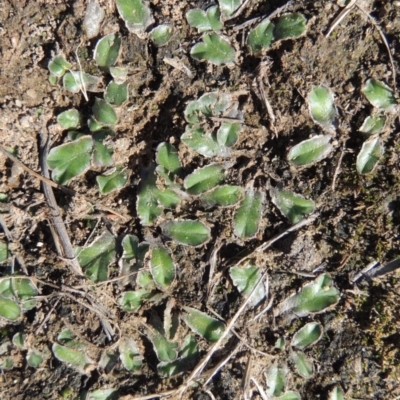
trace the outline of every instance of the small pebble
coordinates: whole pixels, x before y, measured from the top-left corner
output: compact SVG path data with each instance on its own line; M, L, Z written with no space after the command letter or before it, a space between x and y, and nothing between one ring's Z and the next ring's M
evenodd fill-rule
M87 38L90 39L98 35L100 30L100 25L103 19L105 14L103 9L98 4L97 0L93 0L88 4L85 16L83 23L83 29L85 30Z
M31 99L35 100L37 98L37 94L35 90L31 89L29 89L26 91L27 97L28 95Z
M349 93L350 93L354 92L355 88L350 81L349 83L345 85L344 89Z

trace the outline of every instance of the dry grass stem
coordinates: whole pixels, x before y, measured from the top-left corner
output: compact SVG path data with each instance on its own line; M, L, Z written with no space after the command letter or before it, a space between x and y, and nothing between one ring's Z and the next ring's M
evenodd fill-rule
M325 36L325 37L329 37L330 35L333 31L350 12L354 7L357 1L358 0L351 0L334 20Z
M391 65L392 73L393 87L393 91L394 89L396 96L398 92L396 81L396 69L394 63L394 62L390 49L389 44L382 30L379 25L371 15L360 6L357 5L357 7L367 18L377 30L386 48L389 58Z
M269 398L265 392L262 387L255 378L251 377L251 380L256 387L258 392L263 400L269 400Z

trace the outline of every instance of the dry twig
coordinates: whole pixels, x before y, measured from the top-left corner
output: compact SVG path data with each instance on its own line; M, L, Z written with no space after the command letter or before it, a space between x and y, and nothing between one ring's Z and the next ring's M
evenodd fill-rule
M333 31L350 12L354 7L357 1L358 0L351 0L346 6L334 20L325 36L325 37L329 37L330 35Z
M397 95L396 74L396 70L393 59L388 42L382 30L379 26L378 24L373 17L360 6L356 5L359 10L366 16L368 20L372 23L379 33L384 44L387 50L388 55L390 60L392 72L393 86L395 92Z
M344 154L345 154L346 149L345 145L344 145L341 152L335 172L333 178L331 187L333 192L335 191L337 177L341 171L341 166Z
M94 207L99 210L111 213L119 217L124 221L128 220L122 215L109 208L102 205L92 200L87 198L83 195L79 193L74 190L62 185L60 185L53 181L49 178L40 174L28 167L22 162L17 158L4 149L4 147L0 144L0 152L31 175L35 177L40 180L44 184L46 184L53 188L58 189L69 195L74 196L78 196L83 199L89 203L93 204ZM46 165L47 168L47 162Z
M47 156L49 149L49 142L47 133L45 133L45 127L43 127L43 131L40 135L40 165L44 176L47 180L42 180L44 194L48 205L51 211L51 213L53 224L49 224L56 244L57 250L60 256L68 260L73 272L78 275L83 276L83 272L76 258L68 233L62 220L54 194L52 189L52 185L48 184L49 174L47 163Z
M220 362L210 371L209 376L204 384L205 387L211 380L228 362L239 350L241 347L241 343L239 342L231 352Z
M329 36L333 31L343 20L355 7L363 14L367 17L367 18L377 30L387 50L391 65L393 82L393 87L397 95L396 74L396 70L393 59L388 42L382 30L378 24L375 20L361 5L357 4L357 0L351 0L341 12L335 19L332 24L325 37L329 37Z

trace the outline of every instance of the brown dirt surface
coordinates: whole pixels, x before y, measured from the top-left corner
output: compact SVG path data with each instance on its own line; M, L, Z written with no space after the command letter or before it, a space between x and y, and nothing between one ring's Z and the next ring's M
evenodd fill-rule
M371 278L363 276L355 284L352 279L373 260L385 264L400 257L400 111L387 113L387 123L381 135L385 151L373 173L364 176L356 172L356 158L365 139L358 129L373 109L360 89L369 77L384 81L398 95L400 72L400 1L360 0L327 38L325 34L343 9L342 1L272 1L250 0L237 17L225 22L224 32L236 49L237 58L233 66L217 66L191 59L190 49L202 36L188 25L185 15L191 8L207 9L210 1L148 0L157 25L165 22L175 26L175 33L166 46L158 48L127 30L112 0L97 0L106 13L98 37L88 40L82 28L87 2L83 0L2 0L0 6L0 146L18 158L25 168L0 152L0 242L7 244L11 256L0 265L0 280L12 275L29 277L38 290L35 306L13 322L0 316L0 399L89 399L88 394L99 389L115 389L115 399L185 398L190 399L262 399L257 382L267 391L265 373L270 364L287 368L287 389L297 391L303 399L327 399L335 384L343 389L346 399L394 399L400 396L400 279L399 270ZM96 94L91 93L87 102L81 93L73 94L49 82L48 62L59 53L76 66L77 49L83 71L111 80L91 58L99 37L118 30L123 43L117 65L128 67L129 101L117 109L118 123L113 127L114 135L103 142L113 149L113 165L123 167L129 178L123 189L102 196L95 180L110 167L94 167L67 183L74 196L54 188L57 204L73 248L86 246L108 231L117 243L116 257L108 267L108 280L94 284L73 272L73 263L60 256L49 205L41 184L27 169L43 174L40 164L40 138L48 133L52 148L67 142L67 134L56 121L57 114L74 107L89 119ZM266 193L259 232L248 241L236 238L231 222L238 206L204 208L197 196L185 197L176 209L167 207L152 226L141 226L136 201L145 173L155 167L156 148L163 141L176 146L185 176L212 162L226 166L225 182ZM181 345L191 330L179 319L184 307L193 307L229 323L244 300L230 279L229 269L246 258L267 274L268 297L256 308L247 308L234 325L234 330L207 363L202 374L181 393L195 367L212 347L210 343L195 334L200 350L179 374L164 379L156 368L159 360L149 337L170 315L176 327L168 339ZM245 121L229 157L204 158L188 148L180 139L185 130L184 112L188 102L214 90L236 94ZM127 234L136 235L141 242L167 246L177 267L176 279L166 291L159 291L136 312L125 312L119 303L122 293L137 289L136 276L122 277L122 240ZM288 162L287 153L293 145L326 131L312 121L307 103L308 94L314 85L323 85L333 90L338 121L332 134L333 151L328 157L309 167L295 167ZM248 21L289 12L302 13L307 20L307 32L299 38L275 42L261 56L250 56L245 41L250 28L234 29ZM286 318L274 313L276 306L324 272L329 274L340 294L339 302L322 313ZM292 226L271 201L270 188L281 187L315 201L314 220L280 239L262 252L256 249ZM304 352L314 363L313 377L307 380L294 372L289 342L296 331L310 321L320 322L325 331L319 343ZM164 221L195 218L211 228L212 239L200 247L181 246L165 237L161 228ZM64 329L69 329L92 363L81 372L55 357L52 349ZM137 344L142 360L142 368L131 374L117 357L120 343L128 338ZM44 360L36 369L27 361L33 350L42 354ZM378 27L388 40L396 77ZM278 338L286 339L286 348L279 352L275 345ZM18 347L14 341L17 333L24 335L24 346ZM106 353L115 357L106 367L101 361ZM206 385L206 381L230 354L228 360ZM262 98L264 93L273 111L273 119ZM144 271L149 271L149 254L145 254ZM165 61L167 57L179 62L178 68ZM269 304L269 308L258 319L253 318Z

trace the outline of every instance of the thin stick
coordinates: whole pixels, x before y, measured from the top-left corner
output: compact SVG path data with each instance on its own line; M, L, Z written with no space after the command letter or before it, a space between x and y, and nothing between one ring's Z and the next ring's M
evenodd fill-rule
M189 68L184 64L182 60L177 60L173 58L164 57L163 61L167 64L171 65L174 68L181 72L185 73L189 78L193 78L193 74Z
M157 398L161 398L170 397L174 395L176 391L177 390L169 390L171 391L167 391L157 394L153 394L141 396L136 396L128 395L121 398L121 400L152 400Z
M392 71L393 83L393 87L396 94L397 96L398 90L397 92L396 77L396 69L394 65L394 61L391 53L389 45L385 36L378 24L373 17L360 6L356 5L359 10L366 16L378 31L387 50L388 55L390 60Z
M127 278L133 275L135 275L139 272L143 270L144 269L139 269L141 270L131 272L128 274L118 277L104 281L96 283L91 283L91 282L84 285L76 286L73 287L76 289L86 289L89 287L93 287L100 286L114 282Z
M106 316L99 310L89 304L84 302L69 294L70 293L62 292L64 293L59 293L60 296L65 296L80 304L95 313L98 317L105 333L110 341L112 340L115 333L110 324Z
M369 271L376 267L380 264L379 261L374 260L374 261L371 262L358 273L351 281L353 284L357 282L361 277L365 277Z
M40 174L28 167L22 162L17 158L5 150L1 144L0 147L0 152L2 153L11 160L31 175L35 177L45 184L46 184L52 187L60 190L72 196L76 196L76 195L81 197L88 202L94 205L97 209L108 212L112 214L116 215L125 221L127 218L111 209L89 199L74 190L62 185L60 185L48 178Z
M86 101L88 101L88 97L86 87L86 85L83 78L83 73L82 68L78 54L78 50L82 43L83 42L80 42L76 49L75 53L76 57L79 67L79 73L81 82L79 83L76 81L75 76L76 75L72 74L74 78L76 84L80 86L80 89Z
M250 353L248 358L244 375L242 381L242 385L243 397L245 400L249 398L248 397L247 394L250 381L250 376L252 365L253 359L253 355Z
M278 356L271 355L262 351L257 349L246 342L246 340L239 335L234 328L233 330L232 328L232 333L241 341L243 345L249 349L249 350L262 356L266 357L270 359L274 359L278 357Z
M341 166L344 154L346 149L344 145L343 147L338 161L338 164L335 170L335 172L333 178L331 187L333 192L335 191L336 181L338 176L341 171Z
M237 265L251 258L256 253L258 253L264 251L268 248L273 244L288 234L298 230L303 227L312 223L319 215L318 213L306 219L301 221L298 223L288 228L288 229L281 233L277 235L268 241L264 243L258 247L248 255L241 259L237 264Z
M38 334L46 322L47 322L51 315L53 311L54 311L61 299L62 298L58 298L55 303L54 305L48 313L45 318L42 322L38 328L35 332L35 335L39 335Z
M6 237L9 242L13 242L13 238L11 233L8 228L2 216L0 214L0 225L2 228Z
M210 374L210 375L204 384L205 387L211 380L227 363L237 352L240 348L242 343L239 342L233 350L234 351L231 351L229 355L222 360L215 368L213 368Z
M209 119L215 122L220 122L237 123L242 123L244 122L240 119L227 117L210 117Z
M267 273L266 271L259 279L247 299L243 303L239 309L229 323L219 339L211 348L206 355L198 364L192 372L183 386L177 390L177 394L182 395L185 390L187 389L191 382L197 378L197 376L201 374L205 367L208 363L213 355L218 349L229 333L232 328L235 324L238 319L243 312L254 294L259 283L263 281Z
M246 27L266 18L271 19L277 15L285 11L293 2L293 0L290 0L285 4L274 11L269 15L267 16L265 15L253 18L245 22L240 25L237 25L233 27L233 31L238 31L242 29L247 28Z
M257 381L255 378L251 377L251 381L253 382L257 389L260 395L263 400L268 400L269 398L266 394L262 387Z
M84 275L82 270L76 257L67 231L62 218L60 214L53 190L51 185L44 181L42 181L43 192L51 212L54 230L52 230L53 236L55 243L59 242L60 246L56 245L59 255L69 260L69 264L72 268L73 273L80 276ZM49 143L47 134L42 130L40 137L40 165L43 173L46 179L50 178L47 163L47 156L49 148Z
M255 316L252 320L253 321L257 320L258 318L271 309L273 304L274 298L274 296L271 296L271 298L267 305L260 313Z
M17 158L4 149L4 148L1 144L0 147L0 152L2 153L12 161L23 169L31 175L35 177L41 181L42 182L54 188L55 188L59 189L72 196L76 194L77 193L73 190L61 185L59 185L50 179L36 172L28 167Z
M211 254L210 261L209 260L210 265L209 276L207 287L207 298L209 298L211 294L213 284L213 280L217 263L218 253L222 246L222 244L221 243L218 247L214 248Z
M58 286L41 280L35 277L31 277L27 275L16 275L12 276L0 277L0 282L4 281L2 280L13 279L29 279L33 281L38 282L44 285L52 287L52 288L60 290L61 288Z
M206 393L210 396L211 400L216 400L215 397L210 390L206 390L205 393Z
M262 80L263 79L259 76L257 79L257 84L258 82L260 94L267 111L268 114L271 120L272 124L274 124L276 119L273 109L265 92L264 87Z
M239 25L235 25L232 29L234 30L232 31L239 31L255 23L264 18L266 17L264 16L260 16L251 19Z
M341 12L335 19L332 24L330 28L325 36L326 38L330 36L330 35L333 31L349 13L354 7L357 1L358 0L351 0Z

